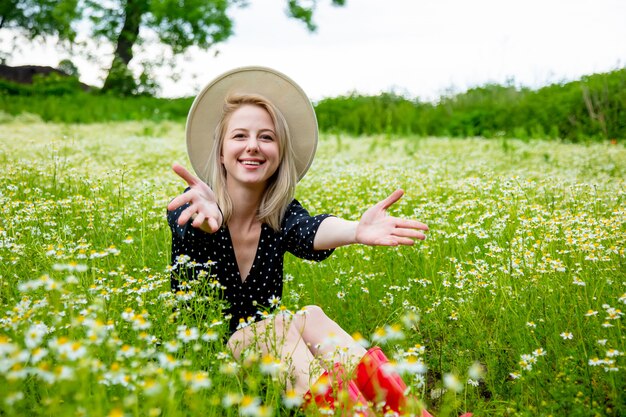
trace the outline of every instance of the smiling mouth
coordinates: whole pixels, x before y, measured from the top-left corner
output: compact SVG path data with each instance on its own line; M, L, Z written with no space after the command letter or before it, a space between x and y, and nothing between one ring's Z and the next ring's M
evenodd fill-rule
M265 161L244 160L240 160L240 163L244 165L251 166L258 166L262 165Z

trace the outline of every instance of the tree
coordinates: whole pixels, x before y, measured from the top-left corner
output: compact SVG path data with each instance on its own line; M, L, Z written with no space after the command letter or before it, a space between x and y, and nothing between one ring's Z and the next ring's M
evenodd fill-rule
M22 34L30 40L41 38L52 35L56 35L61 39L73 41L76 34L72 24L80 17L78 7L78 0L3 0L0 3L0 29L20 29Z
M133 47L145 41L144 33L154 34L161 44L169 46L174 54L179 54L194 46L207 49L225 40L232 35L232 21L226 12L232 7L244 7L247 0L37 0L3 0L0 10L0 27L21 29L29 39L57 36L62 41L69 41L70 45L74 44L76 33L72 25L81 22L88 22L92 39L105 41L114 45L113 59L102 91L113 91L124 94L131 94L137 91L137 84L128 67L133 57ZM310 31L316 30L313 18L317 0L287 0L287 15L303 22ZM345 4L345 0L331 0L333 5L341 6ZM145 73L141 76L146 79Z

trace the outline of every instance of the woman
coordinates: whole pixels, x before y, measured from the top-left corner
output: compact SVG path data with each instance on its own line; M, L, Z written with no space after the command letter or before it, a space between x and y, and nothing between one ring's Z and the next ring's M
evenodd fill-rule
M267 68L247 67L231 71L217 78L202 91L192 106L187 123L188 154L198 178L176 163L172 168L190 187L168 204L168 218L172 233L172 262L184 254L197 263L196 274L206 269L210 259L210 273L216 276L223 287L230 317L230 337L227 343L237 359L249 347L277 355L290 366L287 387L305 398L305 406L344 407L369 414L367 402L384 402L386 409L401 412L406 403L404 395L406 387L399 376L381 371L387 360L378 347L367 351L317 306L307 306L304 313L292 316L276 315L266 320L256 314L263 307L268 307L282 296L283 256L286 250L302 258L319 261L329 256L334 248L355 243L386 246L411 245L415 239L424 239L427 226L417 221L388 216L385 210L401 198L403 191L398 190L366 211L357 223L326 215L311 216L293 197L296 183L306 172L312 161L317 141L317 127L314 110L304 92L286 76ZM340 405L333 396L338 387L348 393L349 401ZM346 369L355 377L354 381L348 379ZM173 274L173 288L179 284ZM332 355L342 351L341 359Z

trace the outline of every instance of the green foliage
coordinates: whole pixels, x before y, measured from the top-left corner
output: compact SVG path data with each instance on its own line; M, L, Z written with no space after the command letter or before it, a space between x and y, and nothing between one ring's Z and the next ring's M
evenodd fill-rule
M46 96L56 96L73 95L80 91L80 81L75 77L68 77L53 73L52 73L46 76L40 75L34 77L33 80L32 89L37 91L37 93Z
M107 121L149 120L157 121L168 120L184 122L193 99L182 98L178 99L159 99L146 96L122 97L107 94L98 95L82 92L78 92L70 95L23 96L13 96L0 94L0 109L4 109L4 113L17 117L21 114L36 114L42 120L51 122L70 123L91 123ZM0 92L4 86L0 81Z
M389 93L384 93L378 96L363 96L358 94L321 100L316 106L320 127L323 131L338 131L353 135L382 134L465 137L469 136L533 138L558 138L574 141L626 138L626 68L607 73L591 75L569 83L555 84L536 90L491 84L471 89L463 93L441 98L437 103L422 103Z
M4 116L0 119L0 123L5 123L22 114L35 115L42 121L69 123L91 123L107 121L147 120L160 121L165 120L184 121L192 102L193 98L167 99L154 98L149 94L154 92L155 87L150 78L146 76L141 76L138 83L133 79L127 79L136 95L129 97L122 97L115 94L107 94L96 91L84 91L78 79L53 73L47 76L36 76L32 85L12 83L0 78L0 109Z
M287 0L287 12L289 16L305 23L307 29L311 31L316 31L317 27L313 21L313 17L315 10L316 2L307 1L303 2L302 0ZM345 5L345 0L332 0L332 4L336 6L341 6Z
M80 18L80 9L78 4L78 0L3 0L0 4L0 29L7 28L14 28L18 29L30 40L52 36L57 36L62 40L74 41L76 33L72 25L76 19Z
M69 77L60 75L56 73L52 73L47 75L38 75L34 76L32 84L20 84L11 82L0 78L0 93L2 102L7 102L9 106L1 108L10 112L12 105L10 104L15 97L8 96L19 96L32 101L33 108L26 111L37 112L37 100L49 96L61 96L78 94L82 91L80 81L75 77ZM37 99L27 99L33 96L37 96Z
M79 71L75 64L70 60L68 59L62 59L57 66L57 69L70 76L78 78L80 77Z
M147 25L156 31L161 42L172 47L175 53L179 53L191 46L196 46L200 48L208 48L227 39L232 33L232 22L226 13L229 7L240 4L240 1L232 1L220 0L216 1L196 0L185 1L185 8L180 7L180 0L153 0L148 2L149 8Z

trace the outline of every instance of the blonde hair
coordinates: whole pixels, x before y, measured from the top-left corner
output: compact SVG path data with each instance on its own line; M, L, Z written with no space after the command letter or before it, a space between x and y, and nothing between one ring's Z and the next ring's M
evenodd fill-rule
M269 180L257 212L257 220L267 224L275 231L279 231L288 205L293 200L297 181L297 174L289 129L286 121L280 110L264 97L256 94L237 94L226 97L221 120L216 127L214 135L214 144L211 150L207 168L209 186L213 189L219 206L223 214L223 225L228 222L232 214L233 209L232 202L226 188L226 171L221 161L221 152L229 121L232 115L236 110L245 105L254 105L263 108L270 116L273 122L278 143L280 163L276 171Z

